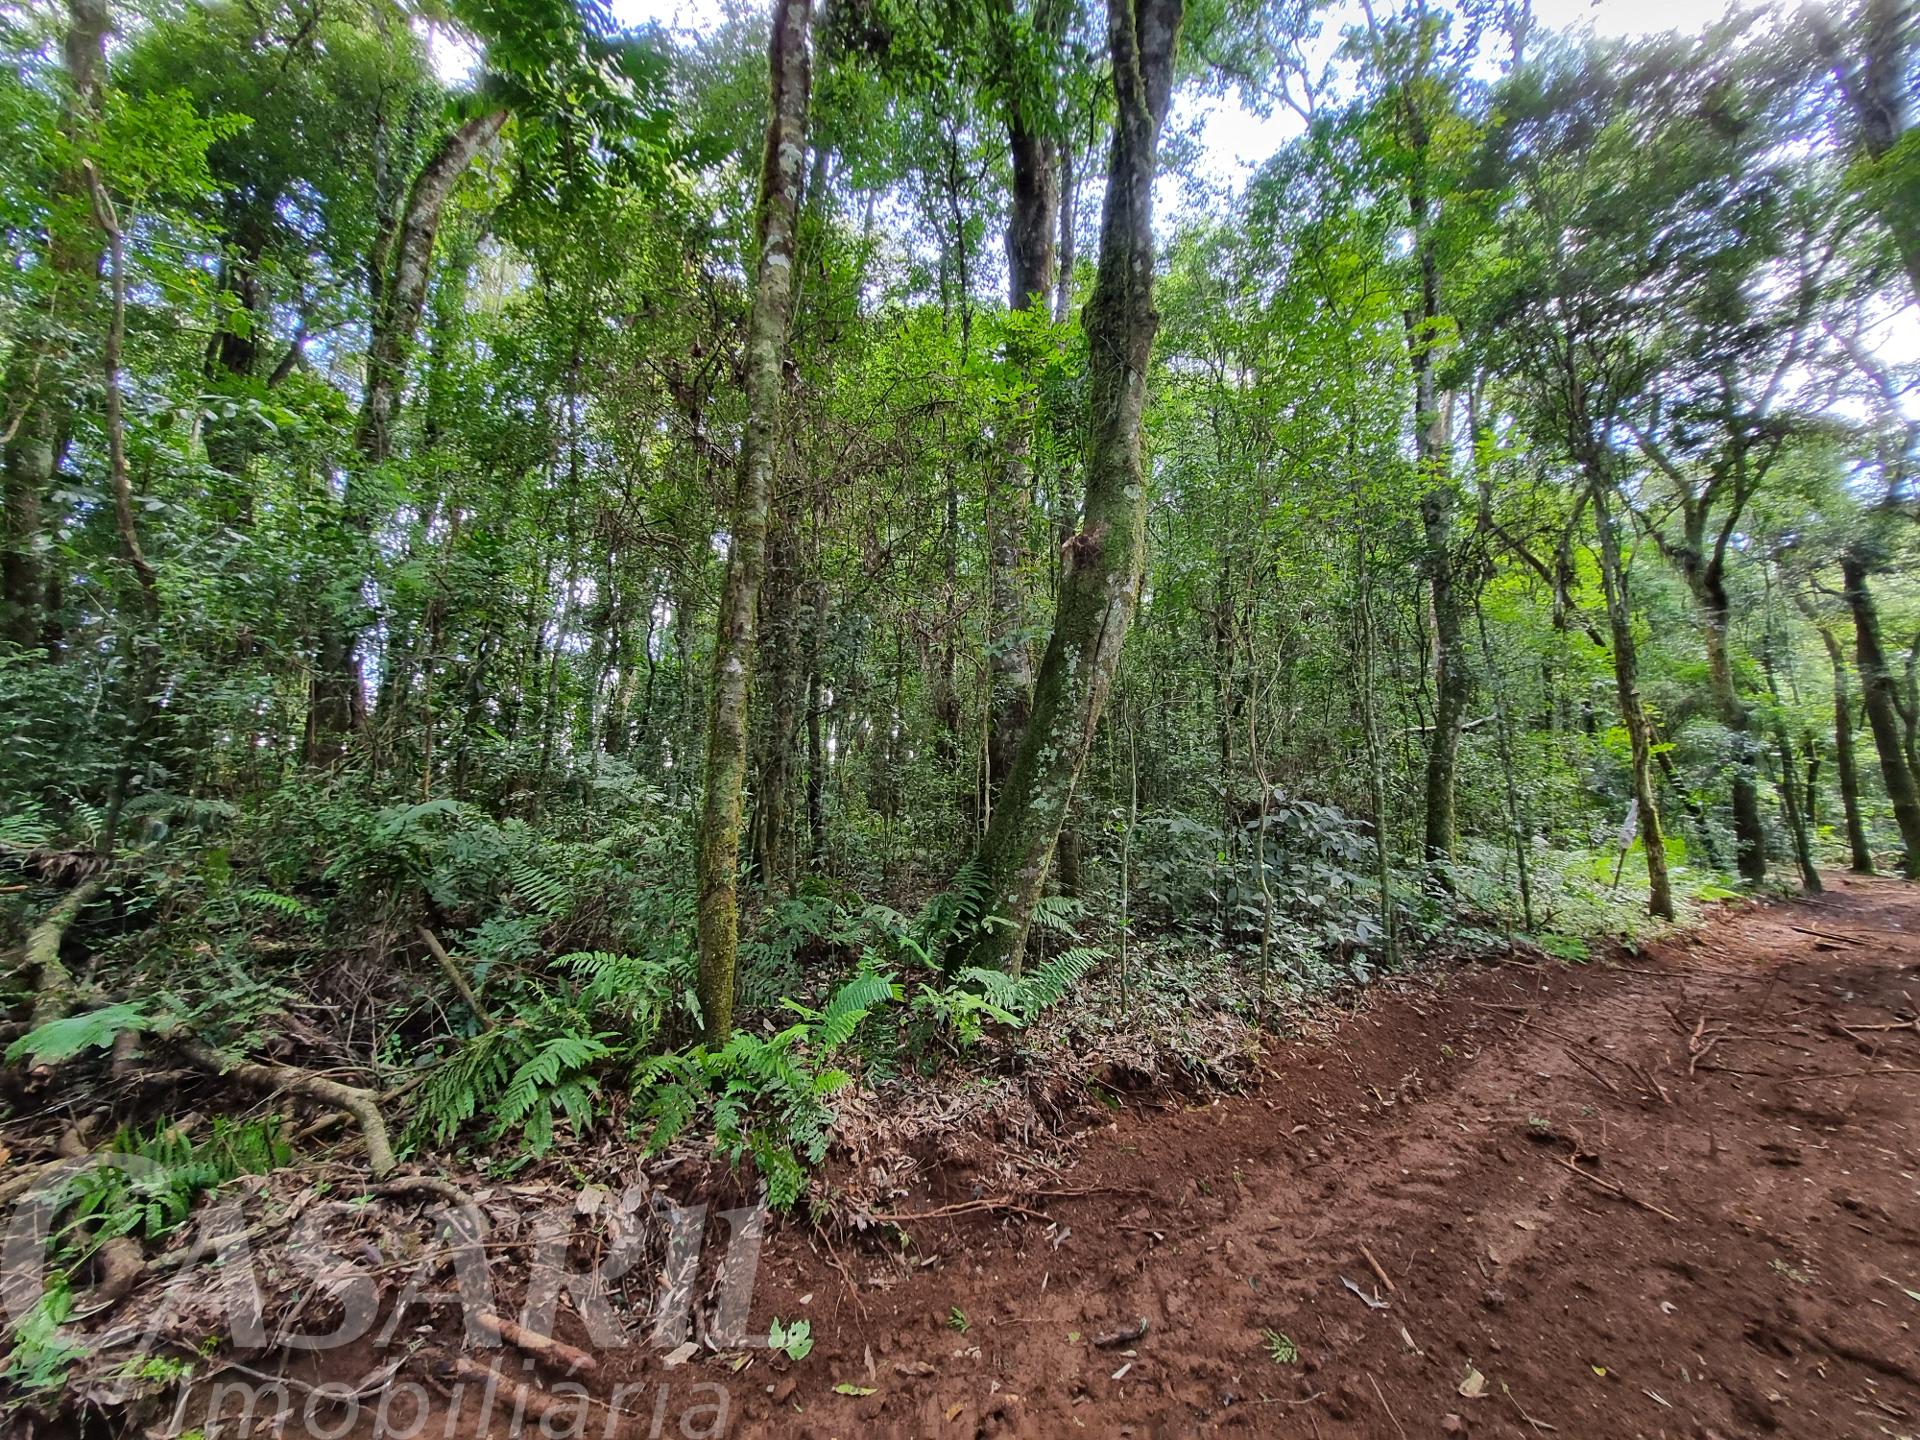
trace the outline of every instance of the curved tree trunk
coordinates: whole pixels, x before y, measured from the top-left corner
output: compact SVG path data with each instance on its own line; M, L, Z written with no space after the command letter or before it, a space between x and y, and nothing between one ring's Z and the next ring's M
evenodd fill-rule
M393 422L398 410L407 362L426 300L434 246L445 204L474 159L501 133L508 112L497 110L472 117L451 132L414 180L393 249L392 270L376 299L369 345L365 391L354 438L362 470L381 465L391 454ZM306 747L309 764L328 764L340 759L347 736L363 727L367 704L358 653L359 627L342 615L333 615L323 625L312 686ZM372 517L366 513L365 487L349 483L344 505L349 529L361 533L370 528Z
M1856 549L1848 549L1842 557L1845 598L1854 622L1857 663L1864 693L1865 706L1885 785L1903 841L1903 874L1910 879L1920 878L1920 797L1903 748L1895 681L1887 666L1865 560Z
M738 933L737 886L750 685L791 311L798 200L811 86L810 39L812 0L775 0L769 58L771 97L756 218L757 263L746 351L747 410L716 634L707 738L705 786L698 835L698 993L708 1041L723 1042L732 1028Z
M1734 738L1734 770L1730 786L1737 869L1747 885L1760 885L1767 879L1768 864L1766 831L1760 808L1757 775L1758 756L1751 732L1751 711L1740 696L1733 674L1728 634L1731 609L1718 559L1709 563L1694 583L1695 596L1703 619L1710 689L1722 724Z
M1144 568L1148 493L1141 446L1146 380L1159 317L1153 306L1152 202L1160 131L1170 98L1182 0L1108 0L1108 33L1115 78L1116 106L1096 285L1083 316L1089 342L1087 483L1080 529L1064 544L1053 631L1036 681L1031 719L976 859L980 927L962 941L966 960L1018 970L1031 920L1080 771L1102 713L1137 606Z

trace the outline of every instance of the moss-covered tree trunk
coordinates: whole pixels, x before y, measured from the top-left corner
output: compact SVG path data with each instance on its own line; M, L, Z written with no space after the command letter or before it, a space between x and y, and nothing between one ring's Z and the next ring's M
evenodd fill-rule
M1659 919L1675 918L1663 832L1651 776L1651 731L1638 687L1638 663L1623 565L1608 503L1608 482L1593 482L1590 489L1600 546L1603 586L1611 636L1615 679L1622 719L1629 736L1633 792L1649 880L1649 913Z
M780 405L792 307L796 227L811 81L810 42L812 0L775 0L769 56L770 104L756 216L755 280L745 359L747 411L716 631L707 733L705 787L698 833L698 993L708 1040L723 1041L732 1030L738 931L737 887L751 679L770 501L779 435Z
M1841 556L1845 596L1855 627L1856 658L1864 695L1865 708L1887 791L1903 841L1903 874L1910 879L1920 878L1920 799L1902 742L1896 683L1886 661L1875 603L1869 586L1867 561L1858 549L1850 548Z
M1029 926L1081 768L1104 707L1138 603L1144 566L1148 493L1141 442L1146 382L1158 317L1153 304L1152 198L1160 131L1170 96L1183 0L1108 0L1108 27L1116 105L1097 276L1083 319L1089 343L1087 477L1080 527L1063 545L1053 630L1035 683L1032 716L976 860L984 921L965 943L967 959L1018 970Z
M50 290L44 313L15 340L6 373L6 437L0 451L0 474L4 474L4 528L0 530L0 636L26 648L42 642L42 611L46 590L44 505L71 433L69 392L76 380L69 336L82 309L89 303L101 259L101 242L93 220L86 178L76 163L56 175L49 220L48 281ZM82 156L99 107L106 69L105 38L111 24L106 0L71 0L63 48L66 88L62 129L72 156ZM48 647L57 654L57 638ZM58 617L48 616L50 630Z

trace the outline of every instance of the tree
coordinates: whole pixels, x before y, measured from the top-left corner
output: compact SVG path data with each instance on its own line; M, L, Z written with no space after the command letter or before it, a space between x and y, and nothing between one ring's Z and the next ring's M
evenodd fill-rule
M1036 682L1032 716L978 855L979 927L967 944L970 958L1019 971L1032 915L1085 758L1106 701L1138 603L1145 558L1148 484L1141 445L1146 386L1158 316L1153 304L1153 196L1160 131L1170 100L1182 9L1181 0L1108 0L1108 43L1115 84L1115 111L1096 280L1083 318L1089 348L1086 489L1079 528L1064 544L1053 628Z
M768 60L771 94L755 222L754 291L746 339L746 413L713 657L704 789L698 834L699 997L707 1036L723 1041L732 1031L738 934L738 875L749 699L770 500L780 438L781 396L794 284L795 240L811 81L812 0L776 0Z

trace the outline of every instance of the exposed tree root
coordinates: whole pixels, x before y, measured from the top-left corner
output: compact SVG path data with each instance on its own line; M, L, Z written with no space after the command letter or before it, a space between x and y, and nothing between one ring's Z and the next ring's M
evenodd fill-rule
M196 1041L180 1039L173 1043L181 1055L199 1067L265 1091L290 1091L343 1111L359 1125L367 1146L369 1167L376 1177L386 1177L397 1165L376 1092L342 1084L298 1068L277 1064L237 1060Z

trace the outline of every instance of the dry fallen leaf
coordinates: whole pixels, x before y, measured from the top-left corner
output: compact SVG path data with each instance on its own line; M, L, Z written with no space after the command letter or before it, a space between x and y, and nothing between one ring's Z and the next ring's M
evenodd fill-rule
M1486 1381L1484 1376L1477 1369L1470 1366L1466 1376L1458 1387L1458 1392L1462 1397L1471 1399L1480 1398L1485 1392Z

